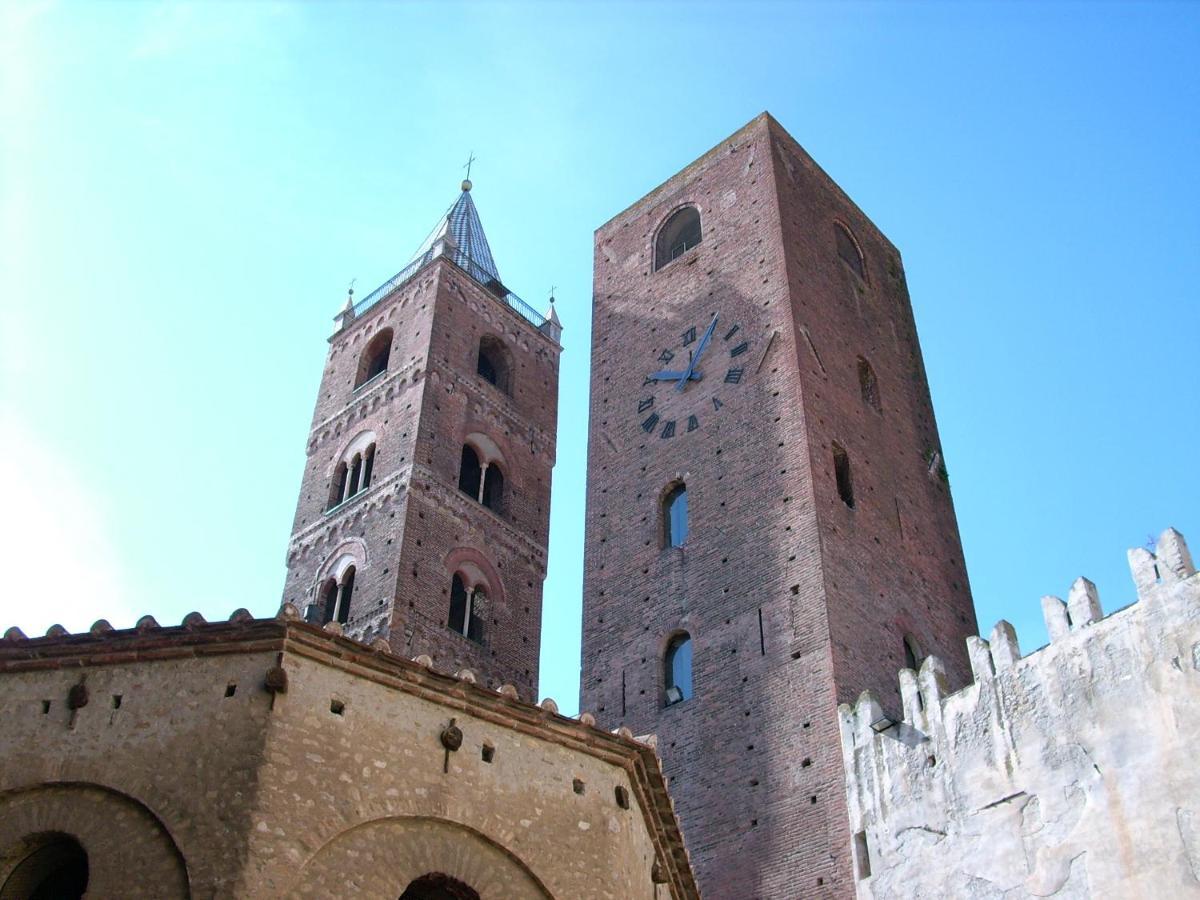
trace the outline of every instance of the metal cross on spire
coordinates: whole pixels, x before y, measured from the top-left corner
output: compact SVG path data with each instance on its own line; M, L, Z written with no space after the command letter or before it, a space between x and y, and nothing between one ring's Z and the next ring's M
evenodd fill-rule
M472 164L477 158L473 155L473 150L469 152L469 157L467 162L463 167L466 171L465 182L464 180L465 185L470 183L470 173Z

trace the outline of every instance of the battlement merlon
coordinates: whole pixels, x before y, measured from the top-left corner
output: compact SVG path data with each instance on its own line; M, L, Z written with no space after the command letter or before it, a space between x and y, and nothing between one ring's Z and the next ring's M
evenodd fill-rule
M1086 868L1086 884L1141 890L1178 887L1164 872L1187 856L1186 870L1200 873L1200 802L1176 823L1175 807L1200 794L1200 778L1190 760L1190 748L1200 736L1200 579L1182 534L1170 528L1161 535L1154 552L1134 548L1128 555L1138 601L1105 617L1095 584L1083 577L1073 583L1065 601L1049 595L1040 601L1051 643L1023 658L1014 627L1002 619L987 638L966 639L974 682L948 696L941 662L935 656L899 673L903 720L894 723L869 692L839 707L848 804L856 856L869 855L868 874L859 866L859 896L911 896L918 887L946 892L967 889L982 867L996 869L994 883L1036 894L1048 884L1082 877L1076 865ZM1085 850L1087 863L1075 862Z

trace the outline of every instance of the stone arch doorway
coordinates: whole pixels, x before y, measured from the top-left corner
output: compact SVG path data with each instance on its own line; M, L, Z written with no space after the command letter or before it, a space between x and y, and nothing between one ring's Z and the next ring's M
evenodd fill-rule
M15 852L16 862L0 886L0 900L79 900L86 892L89 878L88 857L82 845L70 835L59 832L48 832L29 836Z
M466 884L442 873L430 873L419 878L410 883L399 900L480 900L479 893Z

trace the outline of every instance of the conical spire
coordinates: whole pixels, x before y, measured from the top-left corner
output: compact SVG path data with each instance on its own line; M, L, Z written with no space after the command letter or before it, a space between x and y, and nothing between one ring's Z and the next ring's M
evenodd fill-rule
M500 283L500 278L476 208L470 194L471 183L464 180L461 194L415 253L410 263L420 265L439 255L447 255L477 280L484 284L491 282Z

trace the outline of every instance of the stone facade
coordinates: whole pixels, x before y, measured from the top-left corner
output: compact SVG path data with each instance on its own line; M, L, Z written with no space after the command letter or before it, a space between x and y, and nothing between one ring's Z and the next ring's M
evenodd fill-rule
M432 873L467 885L482 898L596 898L661 900L698 897L655 752L647 743L557 715L552 700L539 707L519 700L515 688L485 689L467 669L453 676L432 670L427 657L413 661L393 656L384 640L368 646L300 620L296 608L286 603L277 619L254 620L242 610L225 623L205 623L194 613L179 627L160 628L148 616L134 630L113 632L102 620L87 634L69 635L56 628L46 638L28 639L12 628L0 643L0 689L7 720L0 738L0 896L24 897L13 878L46 835L68 835L86 851L89 898L363 897L396 900L414 880ZM452 724L458 732L457 750L447 749L442 736Z
M527 696L536 692L543 583L546 571L551 478L555 457L559 353L557 319L541 325L518 312L497 280L484 284L470 261L456 255L449 231L441 243L378 291L374 303L339 315L324 369L308 442L306 463L288 553L284 600L320 613L322 587L354 567L353 597L345 623L347 633L368 640L383 636L400 655L428 654L450 667L470 666L489 686L511 681ZM461 454L468 443L504 473L504 496L493 509L459 489ZM453 576L487 594L480 639L472 640L447 626ZM338 490L338 466L369 446L375 447L369 487L342 500ZM507 367L505 382L493 385L476 371L480 345L490 340ZM390 350L385 372L364 382L365 366L382 341ZM467 189L451 212L465 205L476 215ZM474 239L486 243L476 217Z
M905 642L944 657L952 680L965 684L970 670L961 641L977 627L899 252L782 128L764 113L596 232L581 703L604 723L656 734L700 883L710 897L782 898L853 895L836 706L870 687L898 710L893 671L905 663ZM694 698L667 704L663 650L682 632L692 638ZM699 213L702 238L657 267L654 249L670 216L690 206ZM661 504L668 489L686 485L689 527L683 546L667 546ZM656 369L685 367L714 314L718 324L699 364L703 377L676 388L650 379ZM848 460L853 507L839 493L835 456Z
M850 819L860 898L946 897L979 898L1107 898L1200 896L1200 777L1193 757L1200 737L1200 580L1181 535L1167 530L1153 555L1143 549L1129 552L1138 601L1102 619L1096 587L1084 578L1073 584L1066 604L1052 596L1041 601L1051 643L1022 658L1013 628L1002 620L987 639L968 638L974 682L949 695L940 660L930 657L918 672L900 671L903 717L894 723L869 693L840 709Z

